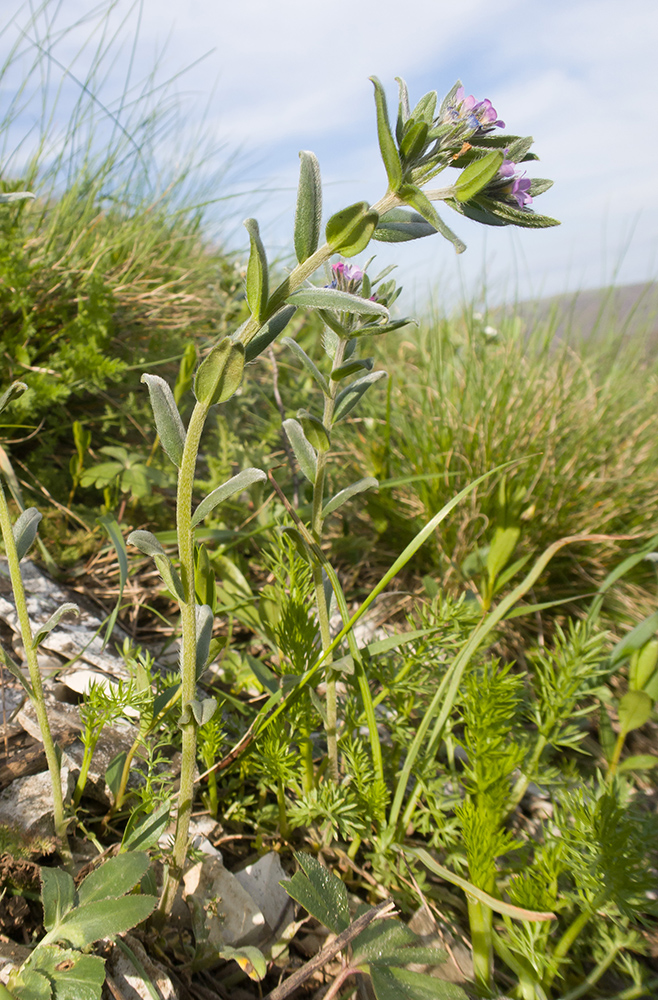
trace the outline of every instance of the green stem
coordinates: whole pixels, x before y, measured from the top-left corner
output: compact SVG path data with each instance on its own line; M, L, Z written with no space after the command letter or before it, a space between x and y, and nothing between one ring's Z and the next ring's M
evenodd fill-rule
M617 771L621 755L627 734L627 730L621 729L617 737L610 762L606 780L609 785L612 781Z
M181 713L194 698L196 690L196 605L194 579L194 530L192 524L192 502L195 471L201 436L209 409L208 405L197 402L192 413L187 431L178 479L177 502L177 540L184 600L180 603L182 640L180 669L181 673ZM169 915L186 861L190 820L193 802L196 759L197 723L190 712L190 720L182 728L181 768L176 827L171 866L166 875L159 909L161 916Z
M548 992L558 971L560 961L565 957L577 938L591 918L596 907L589 910L583 910L572 922L563 934L553 952L554 967L546 976L543 984L544 988Z
M558 999L561 1000L576 1000L588 992L591 987L596 984L603 975L612 964L621 949L621 945L615 945L596 966L579 985Z
M539 733L533 753L528 765L520 775L511 791L507 809L508 814L513 811L523 798L532 779L532 775L536 773L536 769L541 756L547 744L546 738Z
M62 791L60 766L57 750L53 741L46 708L36 650L33 645L33 636L28 614L26 600L10 515L2 482L0 480L0 523L19 624L32 687L31 699L35 709L46 756L53 794L53 812L55 832L62 845L62 854L67 861L71 858L67 835L67 822L64 817L64 807Z
M491 986L493 966L493 945L492 941L493 927L493 911L484 904L472 898L467 896L467 901L470 933L473 951L473 963L475 982L482 989L488 992Z

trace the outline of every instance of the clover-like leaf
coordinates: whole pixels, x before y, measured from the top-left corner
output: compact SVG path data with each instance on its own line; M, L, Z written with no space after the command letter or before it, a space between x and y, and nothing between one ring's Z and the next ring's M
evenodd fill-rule
M16 547L17 555L19 562L25 556L36 539L39 523L43 516L37 508L32 507L22 511L13 526L13 534Z
M192 527L196 526L200 522L220 504L235 495L242 492L254 483L266 480L267 476L262 470L252 467L244 470L214 490L198 505L192 517Z
M311 151L300 151L300 174L294 228L294 246L298 262L302 263L318 249L322 212L322 191L320 169L316 156Z
M167 382L157 375L151 375L144 373L140 380L147 385L152 409L156 425L156 429L166 453L173 463L180 468L186 436L186 432L171 389Z
M36 649L50 632L56 627L63 615L70 613L77 615L80 613L78 606L74 603L66 602L57 609L44 624L40 626L34 636L31 648Z

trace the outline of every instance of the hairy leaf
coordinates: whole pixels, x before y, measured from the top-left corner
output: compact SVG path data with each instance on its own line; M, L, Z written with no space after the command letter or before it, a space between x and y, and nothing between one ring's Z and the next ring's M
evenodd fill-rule
M251 467L244 470L214 490L198 505L192 517L192 527L199 523L221 503L233 496L244 491L255 482L263 481L267 479L266 473L259 469Z
M19 562L26 555L36 538L39 524L43 516L37 508L31 507L21 512L13 526L13 534Z
M40 871L42 886L42 898L44 926L47 932L59 924L63 918L75 905L75 887L72 877L62 869L42 867Z
M72 613L79 615L79 609L77 605L67 602L60 606L46 622L40 626L33 638L32 648L36 649L47 635L56 627L60 620L65 614Z
M128 893L138 884L149 868L150 862L147 853L134 851L108 859L84 879L78 889L79 906L102 899L117 898Z
M281 343L287 346L296 356L302 363L306 369L326 396L330 395L329 387L325 377L319 370L313 361L308 356L301 346L293 339L288 337L283 337Z
M371 385L377 382L388 377L385 371L380 370L368 374L358 379L345 388L337 395L334 416L334 423L343 418L351 411Z
M317 456L315 450L308 440L300 423L294 419L288 419L283 422L284 430L296 457L302 472L309 482L315 483L317 472Z
M142 374L141 381L147 385L152 409L156 425L156 429L166 453L172 462L180 468L186 436L186 432L171 389L165 380L156 375Z
M323 518L332 513L357 494L368 490L377 488L379 484L377 479L372 477L365 477L342 490L333 497L324 507L322 511Z
M335 311L361 315L379 316L388 318L388 310L383 305L339 289L312 287L303 287L289 296L287 301L296 305L326 310L330 309Z
M318 249L322 212L322 191L320 169L316 156L311 151L300 151L300 174L294 228L294 246L298 262L302 263Z
M226 337L214 347L198 368L195 378L194 390L197 401L208 406L227 401L236 392L242 381L245 359L245 350L242 344Z
M252 313L260 319L264 319L269 295L268 284L268 266L264 247L260 235L257 220L249 218L243 223L249 234L251 247L247 269L246 286L246 298Z
M391 130L388 115L385 92L378 78L373 76L369 78L374 85L377 121L377 129L380 151L387 175L389 188L393 193L397 192L402 182L403 177L401 160Z
M296 307L292 305L284 305L267 321L245 347L245 363L251 362L267 348L285 328L296 311Z

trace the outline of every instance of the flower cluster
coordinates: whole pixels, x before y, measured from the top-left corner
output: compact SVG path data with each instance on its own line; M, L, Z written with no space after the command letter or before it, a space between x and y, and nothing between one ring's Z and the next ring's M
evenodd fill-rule
M451 124L459 126L465 126L479 134L483 134L497 127L505 128L505 122L497 119L497 113L490 100L486 99L477 102L472 95L466 96L464 87L460 86L455 93L454 98L445 104L441 112L440 124Z
M341 261L332 265L333 281L326 287L334 288L354 294L358 292L362 282L364 274L363 270L356 265L346 264Z

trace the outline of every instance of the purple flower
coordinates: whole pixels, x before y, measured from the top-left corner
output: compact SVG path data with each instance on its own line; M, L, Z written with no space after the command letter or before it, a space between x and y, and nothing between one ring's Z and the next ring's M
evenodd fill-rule
M452 99L444 110L441 120L444 124L466 125L470 129L482 131L488 131L495 127L505 128L505 123L497 118L497 113L490 100L486 99L478 102L472 95L466 96L464 87L460 86Z
M331 266L332 271L334 276L331 284L326 287L334 288L353 293L357 292L361 284L363 277L363 270L356 265L346 264L341 261Z
M516 175L516 163L505 158L493 183L495 187L493 193L500 198L501 196L506 199L513 198L520 209L532 204L533 199L530 194L531 180L523 175Z

